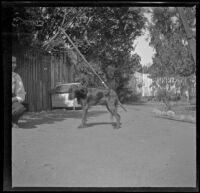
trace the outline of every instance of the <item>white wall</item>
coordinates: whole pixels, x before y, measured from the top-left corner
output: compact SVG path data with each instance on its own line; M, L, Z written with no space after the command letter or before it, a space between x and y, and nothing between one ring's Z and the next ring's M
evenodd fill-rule
M152 96L153 92L152 94L152 88L150 86L152 83L152 79L151 79L147 76L150 74L143 74L138 72L134 72L136 73L132 76L134 76L130 82L129 86L132 87L136 86L135 85L135 82L133 81L136 81L136 84L142 84L142 87L141 88L137 87L136 88L137 93L141 93L143 97L144 96Z

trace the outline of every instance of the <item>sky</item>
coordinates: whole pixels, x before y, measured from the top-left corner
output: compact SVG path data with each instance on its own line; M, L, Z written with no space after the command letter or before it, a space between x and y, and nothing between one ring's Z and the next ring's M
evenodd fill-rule
M141 58L141 62L142 66L143 66L147 65L152 64L152 56L154 55L154 51L152 47L149 46L149 41L145 39L147 38L149 33L148 31L144 31L144 35L141 36L135 40L135 44L137 44L136 49L135 47L135 52L133 53L137 53ZM151 18L151 14L149 13L145 13L144 15L150 22Z
M136 41L137 45L135 51L139 56L140 54L141 59L141 63L143 67L144 66L147 65L152 64L152 57L154 53L153 48L149 46L149 41L146 40L146 39L148 36L148 32L146 32L146 33L138 38L137 39Z

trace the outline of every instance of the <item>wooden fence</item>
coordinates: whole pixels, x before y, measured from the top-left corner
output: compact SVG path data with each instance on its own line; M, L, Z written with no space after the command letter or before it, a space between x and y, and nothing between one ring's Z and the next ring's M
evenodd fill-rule
M28 48L24 49L15 49L12 54L15 55L17 59L17 66L16 71L21 77L24 84L25 89L26 93L26 97L25 102L29 103L29 111L38 111L47 110L51 109L51 97L50 90L55 87L59 83L68 83L74 81L74 77L73 64L72 65L69 58L67 52L50 54L41 50Z
M71 61L71 58L69 57L69 53L65 52L60 52L58 53L53 53L51 56L51 88L54 88L57 84L62 83L67 83L74 82L75 75L74 66L75 61Z

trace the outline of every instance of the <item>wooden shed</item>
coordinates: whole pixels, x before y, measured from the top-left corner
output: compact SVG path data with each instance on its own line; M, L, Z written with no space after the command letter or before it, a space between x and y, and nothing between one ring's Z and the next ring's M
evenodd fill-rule
M69 83L74 82L75 77L75 73L74 66L77 61L77 57L74 51L69 49L69 50L64 52L50 53L44 51L39 49L33 48L26 48L18 47L16 44L13 48L13 54L17 59L17 66L16 71L21 77L24 84L25 89L26 93L26 97L25 102L27 102L29 106L29 111L34 111L51 110L51 96L50 92L52 88L53 88L59 83Z

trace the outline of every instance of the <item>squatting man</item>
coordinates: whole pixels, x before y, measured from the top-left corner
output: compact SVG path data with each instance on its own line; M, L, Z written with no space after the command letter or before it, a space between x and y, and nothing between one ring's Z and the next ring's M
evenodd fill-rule
M18 128L18 121L21 116L22 116L26 109L22 103L24 102L26 93L24 87L22 80L19 74L15 72L14 72L17 66L16 57L14 56L12 56L12 127L14 128Z

